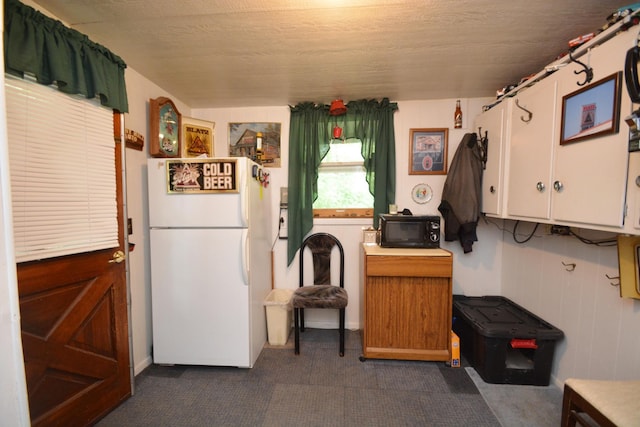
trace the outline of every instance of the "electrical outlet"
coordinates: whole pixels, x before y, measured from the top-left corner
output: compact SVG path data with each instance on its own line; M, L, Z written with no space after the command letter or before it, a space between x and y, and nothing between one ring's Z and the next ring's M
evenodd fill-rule
M551 234L567 236L571 234L570 228L568 226L552 225L550 230Z
M287 239L288 235L288 229L287 224L288 226L287 215L287 210L283 210L281 213L279 220L279 234L278 232L279 239Z

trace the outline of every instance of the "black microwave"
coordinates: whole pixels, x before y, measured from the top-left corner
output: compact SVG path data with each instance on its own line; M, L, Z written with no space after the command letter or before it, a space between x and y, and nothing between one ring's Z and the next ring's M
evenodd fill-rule
M434 216L394 215L381 214L379 223L380 231L380 246L391 248L440 248L440 216Z

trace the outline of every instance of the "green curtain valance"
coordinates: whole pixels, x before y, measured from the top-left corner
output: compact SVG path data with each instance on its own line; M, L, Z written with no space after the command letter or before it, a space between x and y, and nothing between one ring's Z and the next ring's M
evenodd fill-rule
M123 113L128 112L128 104L124 74L126 65L122 59L104 47L89 40L87 36L64 25L59 21L51 19L40 12L16 0L4 0L4 50L5 72L22 77L24 73L33 74L39 83L47 85L56 84L60 91L71 94L81 94L90 99L99 97L101 104Z

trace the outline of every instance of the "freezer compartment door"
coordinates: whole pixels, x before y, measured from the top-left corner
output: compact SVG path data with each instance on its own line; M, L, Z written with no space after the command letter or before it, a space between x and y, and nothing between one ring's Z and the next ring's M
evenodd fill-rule
M236 171L238 183L238 192L200 193L168 193L169 188L167 166L167 160L181 160L188 161L194 159L171 159L153 158L148 160L147 168L148 182L149 212L149 227L247 227L247 211L247 189L248 181L247 177L248 159L243 158L229 159L236 162Z
M155 363L250 367L253 363L250 356L250 338L249 287L245 281L242 260L244 248L243 235L247 234L240 229L151 229L150 233L151 253L153 342L153 357Z

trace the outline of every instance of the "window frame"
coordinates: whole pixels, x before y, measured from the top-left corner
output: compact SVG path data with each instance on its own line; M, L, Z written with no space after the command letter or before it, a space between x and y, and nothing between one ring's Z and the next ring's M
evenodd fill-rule
M374 209L372 205L370 208L351 208L347 207L335 208L313 208L313 218L373 218L373 213ZM364 169L364 158L362 161L334 162L320 163L318 173L323 169L338 168L356 166L362 166Z

